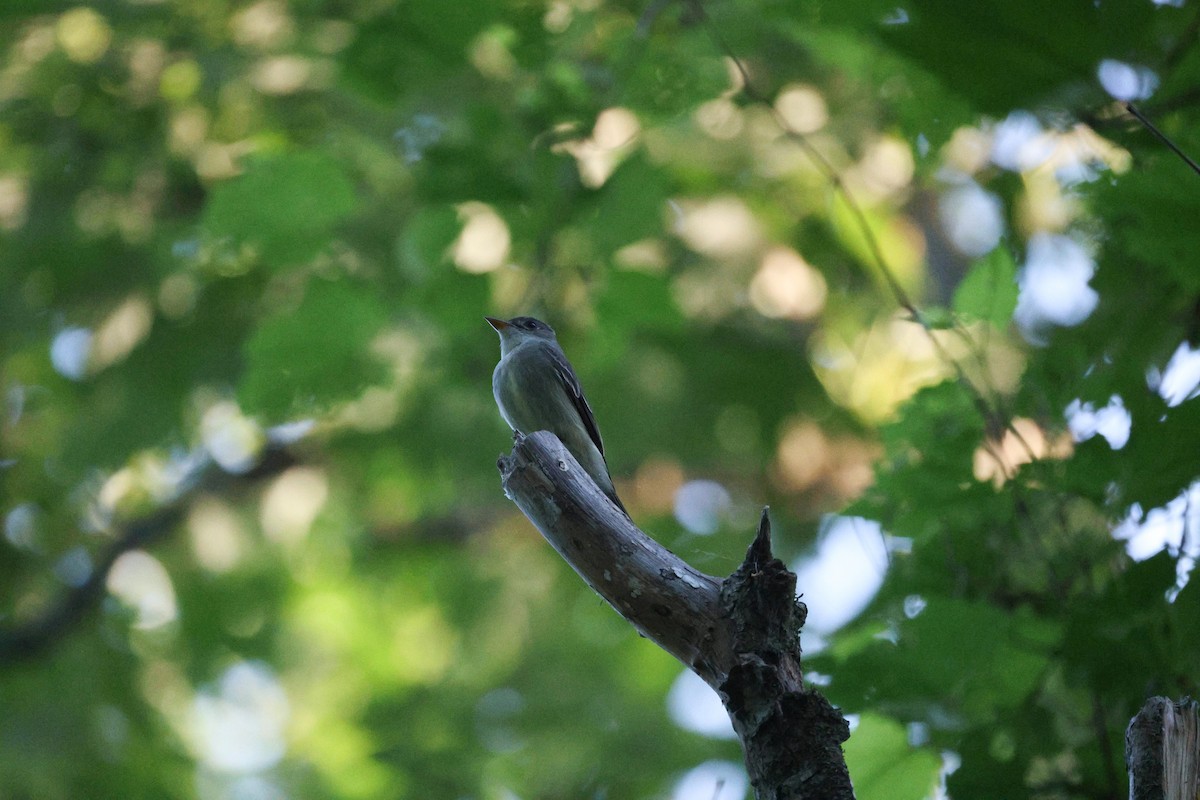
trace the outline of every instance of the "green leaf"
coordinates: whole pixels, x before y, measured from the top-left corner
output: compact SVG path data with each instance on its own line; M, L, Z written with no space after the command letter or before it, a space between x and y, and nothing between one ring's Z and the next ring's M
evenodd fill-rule
M386 313L382 302L371 290L345 281L334 282L314 280L308 287L300 307L294 311L281 312L261 325L245 346L246 369L239 388L238 397L246 411L277 420L291 413L306 412L352 397L383 376L382 366L369 351L370 343L385 321Z
M959 3L952 0L922 0L905 6L904 22L878 26L885 42L941 77L947 86L971 100L980 110L1003 115L1018 107L1036 107L1050 102L1084 104L1101 100L1101 93L1093 78L1099 60L1126 51L1149 30L1156 11L1150 3L1119 2L1095 4L1089 0L1065 0L1055 3ZM892 3L872 5L880 22L891 15ZM980 47L979 31L987 31L987 47ZM1060 35L1060 31L1072 31L1070 36Z
M661 169L649 162L644 154L638 153L621 164L598 192L596 213L590 228L594 240L605 256L625 245L640 239L661 233L668 188L666 179Z
M677 307L672 301L669 281L664 277L631 270L619 270L609 274L604 291L597 300L598 315L605 320L605 326L616 323L628 328L632 332L646 332L652 330L676 332L682 329L684 321Z
M954 327L954 316L946 309L939 306L933 306L922 309L921 313L920 322L934 330L947 330Z
M603 320L603 335L589 336L588 362L593 367L611 370L626 367L631 363L629 350L632 342L639 338L659 333L676 334L683 328L683 320L670 295L670 285L665 277L631 270L617 270L608 276L603 292L596 301L597 317Z
M1168 407L1156 397L1151 400L1128 403L1133 418L1128 443L1118 451L1110 451L1109 463L1115 470L1119 485L1117 496L1123 506L1138 502L1145 510L1164 505L1184 491L1200 474L1195 454L1200 441L1200 398L1194 398L1174 407Z
M843 748L848 768L854 780L855 793L859 800L923 800L934 791L940 768L940 759L931 751L914 748L908 744L904 728L890 719L872 714L862 714L857 727Z
M1111 219L1111 229L1118 245L1136 261L1147 263L1177 284L1182 292L1194 293L1200 289L1200 270L1195 269L1194 260L1196 238L1193 223L1200 213L1200 194L1197 190L1196 176L1180 161L1170 154L1143 160L1137 167L1111 183L1100 181L1090 190L1097 210ZM1200 138L1187 131L1170 134L1186 152L1196 153ZM1134 265L1124 267L1132 272Z
M1017 304L1018 290L1016 279L1016 267L1010 252L1001 245L973 263L955 292L953 299L953 309L960 314L984 320L1001 329L1008 325Z
M467 59L472 41L481 30L492 22L497 13L496 3L483 0L461 5L443 3L438 0L411 0L401 5L401 18L407 23L405 27L415 40L423 43L441 58L450 62Z
M1050 644L1058 630L1053 623L1024 612L1011 613L985 603L930 596L927 607L915 617L900 623L898 643L879 641L829 669L835 675L833 690L843 701L862 708L868 696L872 707L880 707L880 699L905 706L932 703L956 710L972 721L987 720L998 710L1017 707L1034 691L1049 660Z
M896 216L883 207L861 207L856 210L841 193L832 196L829 208L829 223L834 233L846 250L855 257L881 288L891 293L889 284L893 279L909 292L916 291L924 277L923 255L914 244L907 231ZM890 279L883 273L884 268L890 273Z
M402 271L411 278L419 282L431 276L435 269L448 263L450 249L463 228L457 210L449 205L433 205L420 208L408 222L397 243L397 256Z
M1152 674L1169 662L1169 653L1180 632L1172 630L1169 621L1170 609L1166 593L1175 584L1176 560L1164 551L1144 561L1133 564L1101 593L1067 609L1068 615L1059 646L1066 676L1082 685L1099 685L1107 687L1118 697L1137 696L1144 688L1145 675ZM1140 642L1138 647L1124 646L1131 641Z
M335 227L355 209L357 201L353 186L336 161L324 153L302 152L278 155L250 162L247 173L215 187L204 212L203 225L215 238L229 237L238 244L252 248L270 268L279 269L294 266L313 257L327 244Z
M706 33L700 27L689 30L677 29L661 33L656 29L656 35L647 40L631 28L624 34L629 37L620 46L628 48L623 65L629 71L619 76L620 100L644 120L658 120L674 118L719 95L729 87L729 75L725 64Z

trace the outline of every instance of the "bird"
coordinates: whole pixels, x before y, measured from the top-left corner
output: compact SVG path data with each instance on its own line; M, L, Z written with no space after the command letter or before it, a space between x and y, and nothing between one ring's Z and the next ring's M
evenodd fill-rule
M501 415L512 430L522 433L546 430L555 434L602 491L628 516L626 509L617 495L605 458L603 441L593 413L574 370L560 346L552 327L538 318L519 316L508 320L490 317L484 319L500 336L501 358L493 373L493 393Z

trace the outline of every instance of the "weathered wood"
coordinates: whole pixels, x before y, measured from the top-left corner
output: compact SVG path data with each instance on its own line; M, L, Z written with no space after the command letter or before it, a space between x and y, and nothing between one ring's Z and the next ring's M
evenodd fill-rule
M853 792L840 745L849 737L849 727L841 713L820 694L802 683L800 632L808 609L796 596L796 576L771 552L769 515L764 508L756 537L742 565L722 583L721 597L726 616L735 627L731 655L734 665L719 690L743 746L748 772L758 800L787 800L791 798L853 798Z
M1126 764L1130 778L1130 800L1195 800L1200 794L1200 704L1190 698L1174 701L1164 697L1153 697L1146 701L1142 709L1131 721L1126 732Z
M557 438L548 432L538 432L527 437L517 436L512 456L498 460L507 494L584 581L647 638L669 652L713 686L728 671L729 663L711 664L712 654L728 652L729 623L723 619L719 596L720 580L696 570L637 528L599 488Z
M641 531L606 497L554 434L539 432L516 437L512 455L498 459L505 492L580 576L642 634L684 663L719 693L742 743L748 771L758 800L851 800L853 791L840 746L849 736L847 721L823 696L803 684L799 633L807 610L796 598L795 576L771 552L769 518L765 509L757 534L741 567L725 580L701 573Z

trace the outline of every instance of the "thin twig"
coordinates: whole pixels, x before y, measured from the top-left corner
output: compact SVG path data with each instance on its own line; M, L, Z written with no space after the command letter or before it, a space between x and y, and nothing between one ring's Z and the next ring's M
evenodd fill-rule
M1200 166L1181 149L1164 133L1157 127L1131 102L1124 102L1123 107L1182 160L1195 172L1200 176Z
M889 265L865 212L845 183L837 169L812 143L808 138L793 128L769 99L755 88L748 70L740 57L736 55L720 33L712 24L698 0L689 0L689 4L699 18L704 19L706 31L719 51L728 57L741 77L743 94L752 101L768 109L785 136L802 148L845 202L862 234L870 255L898 305L924 330L938 356L951 368L958 383L968 392L977 411L990 427L1001 420L1005 429L1012 431L1017 441L1027 450L1031 460L1036 460L1036 454L1008 419L992 407L982 391L972 382L960 363L949 352L935 334L935 329L927 317L907 292ZM974 344L969 334L955 321L954 330L967 341ZM1005 471L1004 464L1000 462L1001 469Z

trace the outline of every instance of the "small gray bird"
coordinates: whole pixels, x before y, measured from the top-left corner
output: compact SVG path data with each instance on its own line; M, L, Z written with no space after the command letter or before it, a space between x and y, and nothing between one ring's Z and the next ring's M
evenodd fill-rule
M524 433L547 430L557 436L604 493L628 516L616 492L605 460L602 439L592 411L585 398L579 380L557 341L554 329L536 318L522 316L507 320L484 317L500 336L501 358L493 374L493 393L502 416L512 430Z

